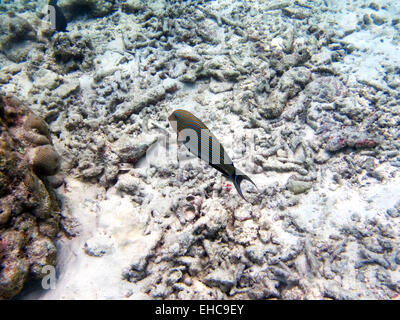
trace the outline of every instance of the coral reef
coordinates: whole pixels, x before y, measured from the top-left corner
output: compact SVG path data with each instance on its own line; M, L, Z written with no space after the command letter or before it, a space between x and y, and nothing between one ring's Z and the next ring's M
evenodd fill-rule
M11 60L15 62L20 62L25 60L27 55L29 51L29 47L23 46L21 48L21 44L26 44L26 41L32 41L36 40L36 33L31 24L27 20L20 16L14 14L10 12L9 14L0 14L0 52L5 53L7 57Z
M90 54L92 49L92 45L89 39L80 33L60 33L55 35L52 41L52 55L60 65L62 65L64 72L70 72L79 69L90 69L92 63L92 59Z
M59 231L60 207L55 194L43 176L55 174L59 165L59 158L51 143L49 130L45 122L35 115L14 98L2 95L0 99L0 178L1 182L0 199L0 299L10 299L21 291L25 282L31 278L41 278L47 274L42 273L42 268L47 265L55 266L57 250L52 240ZM33 157L28 156L29 152L33 152Z

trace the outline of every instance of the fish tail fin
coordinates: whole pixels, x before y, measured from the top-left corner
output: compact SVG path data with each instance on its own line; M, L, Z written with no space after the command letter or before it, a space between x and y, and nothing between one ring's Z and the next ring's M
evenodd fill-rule
M253 184L256 188L258 190L257 186L255 184L249 177L239 170L235 168L235 172L232 178L234 185L236 189L239 194L245 201L249 202L244 196L241 189L240 185L243 180L247 180Z

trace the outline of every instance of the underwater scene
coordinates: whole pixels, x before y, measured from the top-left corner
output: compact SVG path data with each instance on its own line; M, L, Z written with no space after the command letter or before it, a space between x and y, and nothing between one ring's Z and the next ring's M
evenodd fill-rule
M400 292L400 0L219 0L211 1L151 0L64 0L52 1L0 0L0 300L118 299L145 300L399 300Z

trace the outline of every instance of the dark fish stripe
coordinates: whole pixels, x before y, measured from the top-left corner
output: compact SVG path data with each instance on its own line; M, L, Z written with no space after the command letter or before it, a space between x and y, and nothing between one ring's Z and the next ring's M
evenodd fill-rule
M199 136L201 135L201 131L200 130L202 129L199 129L196 127L190 124L186 124L186 128L185 128L180 131L187 129L191 129L195 131L198 137Z
M209 163L214 163L212 162L213 158L212 160L213 156L212 158L213 154L212 139L212 138L213 137L209 136L208 144L208 148L210 152L209 153Z
M181 122L177 125L183 127L178 131L180 132L185 129L189 129L188 128L193 130L197 133L198 137L201 133L201 129L196 126L191 124L186 121L179 119L177 119Z
M188 114L183 113L179 111L178 110L178 115L179 115L183 118L184 118L189 121L193 123L196 123L200 128L207 129L207 127L198 119L193 116L191 116Z
M190 123L188 120L184 119L180 119L184 117L180 116L177 116L178 120L181 121L182 121L182 123L193 126L194 126L193 130L194 129L198 132L200 132L202 128L199 128L196 123Z
M212 149L209 148L211 147L204 144L201 144L200 148L201 154L199 154L199 157L204 160L210 162L208 163L212 163L211 160L212 162L213 153ZM208 154L208 160L206 160L207 156Z
M192 123L190 124L194 125L200 129L198 130L203 129L207 129L206 127L197 121L195 120L193 120L183 115L179 115L178 113L178 117L182 118L183 119L187 121L185 122Z
M202 123L203 127L205 125L199 120L201 119L199 119L189 112L185 110L177 110L180 114L185 116L189 118L198 122Z
M187 115L186 115L180 110L178 110L174 112L176 116L177 115L180 117L184 117L188 118Z
M213 140L213 136L209 134L208 137L208 144L207 146L206 141L203 141L202 146L202 152L206 152L202 154L203 156L203 160L208 161L209 164L216 162L217 158L215 152L215 151L213 148L213 143L212 145ZM208 154L208 160L207 157L206 157ZM204 140L206 140L205 138Z
M189 122L186 120L178 119L184 126L185 127L180 130L181 131L187 127L196 131L199 136L201 133L202 128L200 128L195 124L193 124Z

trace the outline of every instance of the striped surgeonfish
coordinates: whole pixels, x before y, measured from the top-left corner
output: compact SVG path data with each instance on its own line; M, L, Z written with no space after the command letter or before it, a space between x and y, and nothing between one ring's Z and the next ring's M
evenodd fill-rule
M168 118L173 128L177 133L178 141L183 143L189 151L199 158L207 162L214 168L221 172L225 177L233 181L235 187L242 198L247 201L244 197L240 187L241 182L244 180L248 180L255 186L254 182L245 174L235 167L233 163L218 140L210 131L204 123L191 113L185 110L179 109L173 112Z

